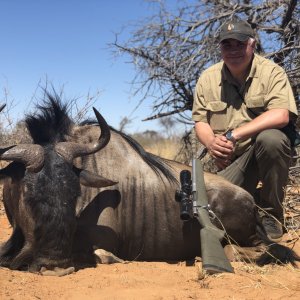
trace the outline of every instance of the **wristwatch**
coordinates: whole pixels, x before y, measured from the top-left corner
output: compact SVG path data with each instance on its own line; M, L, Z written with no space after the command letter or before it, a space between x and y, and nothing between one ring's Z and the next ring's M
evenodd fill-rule
M236 143L236 140L234 136L233 137L233 133L232 130L230 130L226 132L225 135L226 139L234 143Z

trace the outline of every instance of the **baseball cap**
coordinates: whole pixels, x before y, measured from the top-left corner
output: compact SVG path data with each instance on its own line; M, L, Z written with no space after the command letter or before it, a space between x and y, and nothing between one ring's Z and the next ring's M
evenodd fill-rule
M234 20L230 20L223 24L220 30L219 38L219 42L221 42L226 39L235 39L241 41L245 41L251 37L254 38L254 32L251 27L250 24L240 19L236 19Z

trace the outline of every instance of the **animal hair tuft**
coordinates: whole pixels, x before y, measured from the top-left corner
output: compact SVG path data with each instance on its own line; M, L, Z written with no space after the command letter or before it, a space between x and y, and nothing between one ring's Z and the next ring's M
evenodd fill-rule
M73 122L68 115L68 108L67 104L63 104L61 99L59 95L55 92L51 94L45 90L45 98L43 104L37 105L38 113L33 114L26 117L25 122L27 128L32 138L34 143L43 145L48 144L65 141L65 136L69 133L71 126Z

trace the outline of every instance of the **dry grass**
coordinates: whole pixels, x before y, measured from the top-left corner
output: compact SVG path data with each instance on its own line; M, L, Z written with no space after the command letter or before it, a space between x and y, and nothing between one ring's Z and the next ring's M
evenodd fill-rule
M173 140L164 139L163 140L157 141L145 147L145 150L151 153L167 159L174 160L177 156L180 143L180 141L172 139Z

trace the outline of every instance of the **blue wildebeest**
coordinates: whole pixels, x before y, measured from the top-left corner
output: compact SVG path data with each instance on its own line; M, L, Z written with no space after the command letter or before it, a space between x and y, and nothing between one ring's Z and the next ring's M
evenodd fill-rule
M13 227L13 232L10 238L0 249L0 264L13 269L24 269L34 272L42 271L46 274L50 270L59 275L73 271L73 261L95 263L94 250L104 249L126 260L188 260L200 255L199 224L193 220L182 222L179 217L179 205L175 201L175 192L179 187L178 181L180 171L190 167L176 162L163 159L148 153L137 143L129 137L110 128L95 109L98 124L87 123L81 126L75 126L67 114L67 107L62 105L58 96L47 94L49 100L41 106L38 114L26 117L25 123L34 143L12 146L1 149L0 159L14 161L0 171L0 176L4 181L4 204L8 218ZM216 226L220 227L224 226L231 239L241 246L253 246L260 242L268 247L264 234L258 231L257 213L253 198L244 190L213 174L205 174L205 182L210 204L217 217L214 221Z

